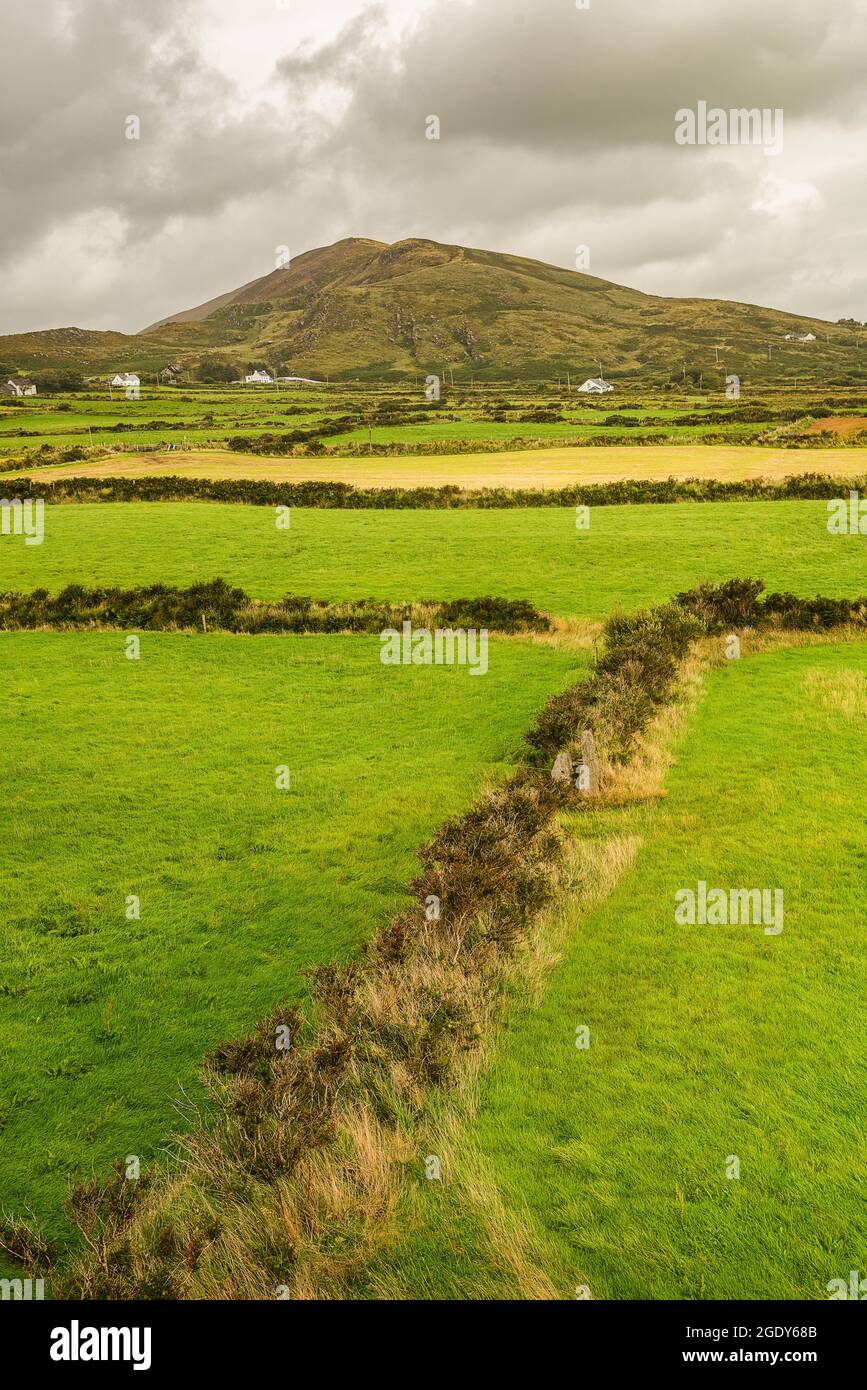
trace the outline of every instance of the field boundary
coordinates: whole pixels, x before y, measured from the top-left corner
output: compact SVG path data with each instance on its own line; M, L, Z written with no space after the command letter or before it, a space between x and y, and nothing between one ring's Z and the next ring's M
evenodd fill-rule
M411 488L390 487L358 488L349 483L320 481L278 482L248 479L215 480L169 475L137 477L65 477L50 481L37 477L17 477L6 480L11 491L5 500L41 500L48 503L197 501L350 510L441 509L492 509L670 504L684 502L832 500L847 496L851 490L867 493L867 473L845 478L818 473L807 473L776 480L762 478L724 481L704 478L631 479L572 485L555 489L467 488L452 484Z
M0 593L0 630L117 630L172 631L196 633L223 632L246 635L379 633L409 624L412 629L477 627L499 633L549 633L553 622L526 601L484 597L421 601L397 605L371 599L334 601L290 594L275 603L256 599L219 577L184 589L163 584L128 588L89 588L69 584L54 597L45 590Z

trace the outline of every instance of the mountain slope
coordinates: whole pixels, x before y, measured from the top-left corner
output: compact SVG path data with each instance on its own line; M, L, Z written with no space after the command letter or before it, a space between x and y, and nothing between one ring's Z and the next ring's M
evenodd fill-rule
M653 296L591 276L519 257L412 238L392 244L353 238L300 255L290 265L158 322L133 337L86 347L81 365L114 365L121 348L127 362L147 368L170 359L192 364L212 353L239 367L254 362L306 375L340 377L410 376L450 369L464 377L501 378L596 374L599 363L606 376L661 381L686 369L705 372L707 383L721 382L726 370L757 379L863 380L852 329L746 304ZM34 369L29 350L46 352L45 333L0 339L0 360ZM811 331L818 339L812 344L786 343L784 334Z

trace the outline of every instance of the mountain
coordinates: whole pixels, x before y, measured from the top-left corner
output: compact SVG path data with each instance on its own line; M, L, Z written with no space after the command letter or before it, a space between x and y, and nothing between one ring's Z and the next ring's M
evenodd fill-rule
M308 376L367 379L418 375L450 368L459 378L553 378L570 371L576 378L602 371L610 378L660 382L689 370L704 371L707 382L721 380L725 370L761 380L864 381L853 328L752 305L705 299L678 299L649 295L592 276L520 257L411 238L391 244L353 238L297 256L290 264L200 305L166 317L134 336L68 329L0 338L0 363L35 372L42 366L74 365L86 371L132 368L155 372L168 361L194 366L208 355L239 369L253 363ZM785 342L786 333L815 333L815 343Z

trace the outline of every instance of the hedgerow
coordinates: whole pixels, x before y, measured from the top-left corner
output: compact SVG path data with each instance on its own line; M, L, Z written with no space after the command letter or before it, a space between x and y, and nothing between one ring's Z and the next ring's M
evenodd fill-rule
M463 488L453 485L408 488L386 487L361 489L347 483L326 481L279 482L248 479L203 479L169 475L145 477L65 477L50 481L40 478L14 479L14 497L42 499L50 503L196 500L260 505L285 505L314 508L362 509L501 509L512 508L674 504L682 502L828 500L847 495L851 489L867 491L867 475L844 478L812 472L774 480L760 478L728 481L707 478L626 480L587 484L579 483L556 489Z
M771 593L762 598L765 586L761 579L749 578L741 580L731 580L717 586L705 584L676 596L676 603L695 617L708 632L718 632L726 628L749 627L759 628L771 626L799 630L812 629L821 630L846 624L858 626L867 625L867 595L852 599L836 599L823 596L804 598L788 593Z
M111 628L154 630L221 631L248 634L271 633L377 633L408 621L422 627L481 628L502 632L548 631L551 621L526 601L488 597L455 599L443 604L430 600L396 606L373 598L335 602L290 594L278 602L258 601L219 577L184 589L161 584L128 588L89 588L73 583L54 595L42 587L29 593L13 592L0 594L0 629L11 630L53 627L62 629Z

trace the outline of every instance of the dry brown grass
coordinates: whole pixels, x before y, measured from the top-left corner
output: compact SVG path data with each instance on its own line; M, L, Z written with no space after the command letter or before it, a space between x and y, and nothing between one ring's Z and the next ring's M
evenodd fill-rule
M820 470L849 477L862 473L867 463L867 450L856 446L827 448L822 450L734 445L698 445L686 442L670 445L616 446L558 446L508 451L385 457L266 457L213 448L144 453L120 452L104 459L21 469L23 475L51 480L67 477L130 477L177 476L217 480L252 479L278 482L327 481L348 483L358 487L406 487L455 485L471 488L558 488L579 483L601 483L627 479L707 478L730 481L765 478L771 480Z

